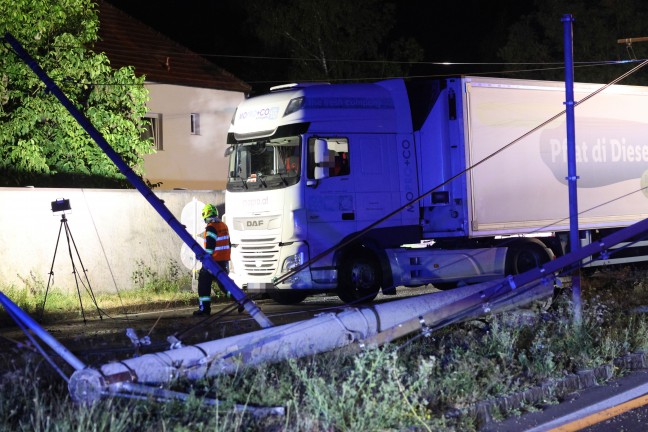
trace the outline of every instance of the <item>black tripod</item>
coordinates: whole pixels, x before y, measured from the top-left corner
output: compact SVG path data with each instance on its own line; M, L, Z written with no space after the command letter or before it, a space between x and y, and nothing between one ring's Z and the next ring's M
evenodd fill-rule
M44 312L45 305L50 285L53 279L54 274L53 270L62 230L64 227L68 246L68 250L76 285L77 292L84 324L86 323L86 319L81 295L79 278L81 278L77 269L71 246L73 246L79 263L85 279L85 285L82 279L81 284L83 285L90 296L99 314L100 319L103 319L100 308L98 306L87 275L87 271L84 267L79 253L71 232L64 212L61 216L60 225L54 253L49 274L48 282L41 310L41 319Z

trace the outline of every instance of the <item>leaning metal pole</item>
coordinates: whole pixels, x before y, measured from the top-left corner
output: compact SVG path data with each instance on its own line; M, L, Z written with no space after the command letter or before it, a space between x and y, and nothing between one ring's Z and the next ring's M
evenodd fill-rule
M101 134L84 115L74 105L38 64L24 49L21 45L10 33L5 33L4 39L21 59L38 77L44 83L46 87L59 101L85 130L130 182L145 198L167 223L195 254L205 268L209 270L236 300L257 322L263 328L272 327L272 323L262 312L254 302L250 299L246 295L200 245L157 196L152 191L134 172L113 149Z
M0 303L11 315L13 317L26 325L32 332L44 342L71 366L77 371L85 369L86 365L56 339L52 336L25 312L8 298L4 293L0 292Z

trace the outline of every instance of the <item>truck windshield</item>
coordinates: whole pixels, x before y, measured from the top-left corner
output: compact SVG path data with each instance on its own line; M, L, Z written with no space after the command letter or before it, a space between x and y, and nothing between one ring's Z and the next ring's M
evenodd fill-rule
M295 184L299 181L301 170L301 140L299 136L287 137L260 140L235 144L230 148L229 171L227 187L227 191L246 191L264 189L276 189Z

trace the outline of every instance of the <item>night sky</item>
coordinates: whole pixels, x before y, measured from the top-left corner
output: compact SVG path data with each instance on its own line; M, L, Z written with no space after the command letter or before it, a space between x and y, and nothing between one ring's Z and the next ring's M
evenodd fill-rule
M498 62L497 49L505 43L508 27L520 16L528 11L529 5L518 0L501 0L497 2L485 2L481 0L471 0L443 2L433 2L421 0L396 0L397 12L395 18L396 34L415 38L425 51L425 61L436 62ZM264 54L244 26L245 16L235 0L208 1L204 0L186 0L182 2L167 0L109 0L112 4L145 23L238 76L249 81L251 76L240 72L230 58L218 58L218 55L245 55L256 56ZM484 68L477 66L464 65L452 72L470 73Z

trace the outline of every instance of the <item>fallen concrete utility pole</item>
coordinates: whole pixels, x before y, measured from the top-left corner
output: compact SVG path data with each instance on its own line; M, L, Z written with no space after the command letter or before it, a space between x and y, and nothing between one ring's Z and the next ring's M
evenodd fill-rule
M583 248L522 274L495 281L417 297L359 308L350 308L338 313L329 313L304 321L158 353L106 364L96 369L85 369L74 373L70 379L69 388L73 400L88 402L102 394L117 392L124 384L135 383L158 385L171 382L181 377L194 380L234 371L241 367L312 355L352 345L363 346L380 345L405 335L440 327L448 323L520 306L552 294L557 272L580 265L583 260L598 253L604 254L615 245L648 232L648 219L621 230Z
M257 322L263 328L271 327L272 323L246 295L211 257L169 210L164 204L142 180L134 172L113 149L101 134L92 124L74 105L53 81L10 33L5 33L4 38L21 60L25 62L45 85L47 89L51 92L85 130L130 182L143 196L195 254L197 258L218 280Z
M441 314L445 308L484 292L484 284L472 286L364 307L346 309L337 313L326 313L308 320L198 344L158 353L145 354L139 357L106 364L96 369L86 369L73 373L68 386L73 400L88 403L104 394L117 393L125 384L143 383L156 385L170 383L181 377L193 380L225 373L232 373L244 366L248 366L317 354L365 341L383 330L397 326L409 317L418 317L433 310ZM513 300L516 306L541 298L545 298L553 293L553 285L540 285ZM484 310L477 310L474 316L482 315Z

